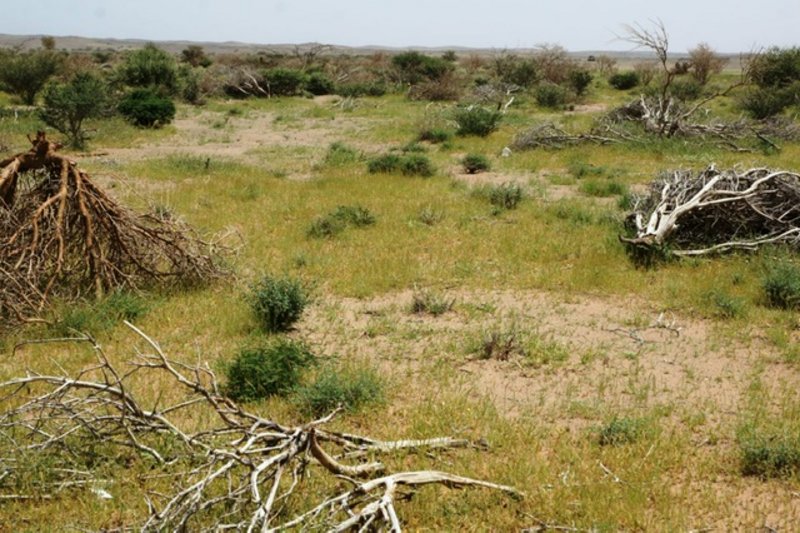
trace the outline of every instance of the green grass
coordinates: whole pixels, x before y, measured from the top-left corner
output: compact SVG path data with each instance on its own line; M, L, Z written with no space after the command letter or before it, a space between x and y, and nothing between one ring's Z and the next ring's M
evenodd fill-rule
M778 250L663 263L647 270L633 263L618 240L624 212L613 197L647 184L660 170L708 165L800 169L800 145L788 142L780 154L738 153L672 138L637 146L584 146L498 155L519 129L552 119L574 130L589 127L598 114L565 114L539 110L531 96L522 94L489 137L443 135L454 130L447 122L423 144L426 152L389 152L418 137L432 108L393 93L381 98L359 98L347 110L300 98L211 100L202 112L181 106L179 125L157 131L136 129L116 120L100 121L90 148L110 155L80 160L83 167L125 203L137 209L156 204L211 235L229 230L235 279L203 289L142 295L146 310L122 302L111 306L111 321L100 302L63 310L60 324L18 331L0 342L3 356L21 339L90 329L116 363L125 364L138 346L120 319L130 317L179 361L225 369L243 346L258 344L258 323L241 294L264 272L286 273L315 285L315 297L289 335L319 356L320 366L303 371L297 388L254 404L260 413L288 424L304 424L312 412L325 414L341 403L350 409L331 423L331 429L389 440L448 435L488 443L490 449L381 456L389 471L439 469L516 486L529 495L519 503L484 490L451 491L429 487L397 508L408 530L512 530L548 524L603 531L761 528L764 520L738 512L742 494L754 494L781 515L782 495L799 490L796 461L800 413L790 391L796 390L799 355L795 311L765 306L764 272L788 255ZM100 501L89 491L62 491L55 500L5 502L2 513L11 530L37 530L50 525L55 512L62 524L91 529L135 526L144 511L144 487L170 491L172 480L150 481L153 471L134 452L110 459L97 451L114 500ZM714 354L689 345L664 375L657 346L618 348L591 339L617 324L618 314L641 312L641 320L624 327L645 327L663 311L687 328L677 342L703 331ZM464 154L487 154L497 173L540 190L494 217L490 194L477 194L448 173ZM0 360L0 380L32 370L43 372L76 371L97 361L87 347L33 345ZM364 230L345 230L332 239L308 239L309 226L315 219L340 212L341 206L366 206L378 221ZM428 178L368 172L362 154L422 155L438 171ZM39 127L34 116L12 118L0 116L0 139L11 151L28 149L24 134ZM561 317L601 301L613 310L574 336L559 326ZM720 409L714 396L748 397L741 372L755 372L766 385L751 395L771 399ZM261 144L234 146L238 126L265 119L275 136ZM664 403L658 393L671 383L692 384L708 405L690 397ZM628 99L599 80L585 102L616 106ZM194 145L171 146L194 114L205 117ZM688 364L713 355L712 365L731 369L718 384ZM523 315L515 307L542 294L564 303ZM138 384L150 402L171 391L158 381ZM131 157L115 149L153 143L160 150ZM308 482L321 491L336 484L313 470ZM411 315L406 295L418 290L419 310L432 316ZM47 457L28 457L30 472L47 472ZM537 389L550 375L559 377L551 391ZM768 396L764 389L784 386L788 393ZM479 379L496 377L500 393ZM3 489L24 491L24 478ZM726 117L737 116L731 106L719 109ZM322 127L325 134L300 135Z

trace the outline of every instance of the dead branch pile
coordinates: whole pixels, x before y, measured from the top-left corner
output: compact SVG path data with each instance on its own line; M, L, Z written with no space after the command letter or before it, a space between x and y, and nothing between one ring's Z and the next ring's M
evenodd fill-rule
M551 124L539 125L519 133L514 139L514 147L520 150L539 148L558 148L580 144L610 144L624 142L643 142L649 139L678 137L704 139L738 152L752 151L751 144L755 143L779 150L776 140L800 140L800 127L791 120L772 119L756 121L742 119L733 121L709 120L697 120L693 118L711 98L705 99L691 107L687 107L668 97L666 102L659 98L641 98L612 110L598 120L589 132L581 133L570 133Z
M72 298L94 293L98 295L120 288L136 288L148 283L171 281L195 282L220 276L221 272L210 244L202 241L183 223L153 214L137 215L120 205L95 184L74 162L56 153L60 145L47 140L43 131L39 132L31 150L0 161L0 273L4 282L0 286L0 324L8 325L25 321L37 316L53 296Z
M77 339L93 344L98 363L75 376L30 373L0 384L0 402L5 403L0 418L0 499L48 497L65 486L102 484L79 460L90 450L104 450L118 458L125 448L134 450L141 460L153 461L156 472L145 479L170 479L169 494L148 484L148 513L140 525L142 531L168 531L223 530L262 531L291 528L336 530L401 530L395 507L403 489L436 483L452 488L475 486L499 490L513 496L521 496L514 488L436 471L386 472L383 463L368 459L381 454L416 449L441 449L471 446L469 441L446 438L389 442L323 429L336 413L298 426L286 426L243 409L221 394L214 374L209 368L190 366L167 358L158 345L134 326L126 323L145 343L148 352L140 352L124 372L112 365L100 347L89 338ZM310 465L339 480L315 506L306 503L320 486L306 491ZM167 377L170 402L160 397L147 402L139 397L136 385ZM46 475L33 478L24 473L26 453L48 458L52 481ZM214 414L210 422L199 428L196 420L209 420L208 413ZM21 484L34 495L18 492Z
M713 165L700 173L680 170L665 174L652 183L647 194L637 199L629 221L634 234L631 238L621 237L622 241L633 247L649 249L665 249L677 256L705 255L739 249L753 250L766 243L780 243L796 246L800 245L800 174L763 168L755 168L742 172L735 170L717 170Z

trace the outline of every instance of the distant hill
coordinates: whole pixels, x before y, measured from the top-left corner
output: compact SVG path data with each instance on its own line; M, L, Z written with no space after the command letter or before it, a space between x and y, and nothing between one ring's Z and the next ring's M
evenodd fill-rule
M200 45L209 53L246 53L268 52L291 53L297 49L304 50L321 45L317 43L287 44L259 44L230 41L224 42L170 41L152 41L136 39L91 38L76 36L55 36L56 48L69 51L120 50L128 50L140 48L149 42L153 42L159 47L172 53L178 53L190 45ZM389 47L376 45L356 47L329 45L332 53L361 55L379 52L397 52L407 50L414 50L434 54L451 50L461 54L476 54L483 55L497 53L501 48L472 48L460 46L438 47ZM22 35L0 34L0 48L19 47L24 50L37 48L41 46L40 40L43 35ZM595 50L591 51L575 51L569 52L572 57L587 57L591 55L606 55L620 59L639 59L654 58L653 54L646 51L632 51L626 52ZM535 52L534 48L513 49L514 53L527 54Z

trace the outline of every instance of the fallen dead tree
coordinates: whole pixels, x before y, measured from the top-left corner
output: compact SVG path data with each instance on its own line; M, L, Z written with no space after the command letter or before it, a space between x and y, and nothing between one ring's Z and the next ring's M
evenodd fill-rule
M737 250L754 250L765 244L778 243L793 246L800 246L800 173L757 168L744 171L730 170L721 171L712 166L699 173L681 170L665 174L652 183L647 194L636 199L633 211L628 220L633 235L619 238L632 249L659 251L676 256L693 256Z
M207 367L191 366L169 359L157 344L133 325L127 324L147 346L147 351L139 353L127 370L116 368L91 338L72 339L93 345L98 362L75 376L30 374L0 383L0 399L4 406L0 419L0 451L0 498L48 497L68 486L91 486L100 482L80 460L88 450L103 450L117 458L123 449L132 449L158 469L150 478L170 479L169 494L157 487L147 491L148 512L138 527L145 531L227 530L262 531L292 528L338 531L401 530L395 507L401 489L437 483L451 488L474 486L498 490L516 497L522 495L510 487L436 471L387 472L384 464L370 459L382 454L419 449L431 450L472 446L468 440L446 438L386 442L323 428L337 413L297 426L284 425L246 410L221 394L214 373ZM308 493L308 469L315 466L336 480L309 510L302 504L320 490L319 480ZM48 484L46 475L33 479L24 472L24 454L34 452L41 461L46 456L54 479ZM136 387L156 379L167 379L163 387L170 400L158 398L145 402ZM16 493L21 477L34 494ZM211 420L200 427L195 421Z
M198 282L222 275L212 245L203 241L186 225L176 220L154 214L135 214L118 203L93 182L74 162L58 154L59 144L47 140L44 132L38 132L30 150L0 161L0 273L4 282L0 286L0 323L7 325L23 322L38 316L53 296L73 298L93 294L99 295L122 288L134 289L153 282Z

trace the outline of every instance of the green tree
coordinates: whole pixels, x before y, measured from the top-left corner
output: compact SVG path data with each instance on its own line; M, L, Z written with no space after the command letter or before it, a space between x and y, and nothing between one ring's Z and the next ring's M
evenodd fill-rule
M171 94L175 94L179 88L177 64L173 57L150 42L143 48L130 53L119 68L118 75L121 82L133 87L150 87L157 88Z
M71 146L78 148L83 148L87 137L82 125L86 119L100 116L107 111L109 101L108 92L105 82L94 74L87 72L76 74L68 83L50 83L43 89L43 107L40 111L40 117L47 124L65 135Z
M193 67L207 67L211 65L212 61L206 54L202 46L196 45L191 45L181 51L181 62L187 63Z
M44 86L50 78L58 72L63 62L63 56L48 50L39 50L25 53L14 51L7 51L0 53L0 89L19 97L26 105L33 105L37 94Z
M415 84L419 83L425 80L436 80L440 79L453 69L453 64L443 59L429 56L413 51L398 54L394 56L391 61L399 75L400 81L404 83Z

